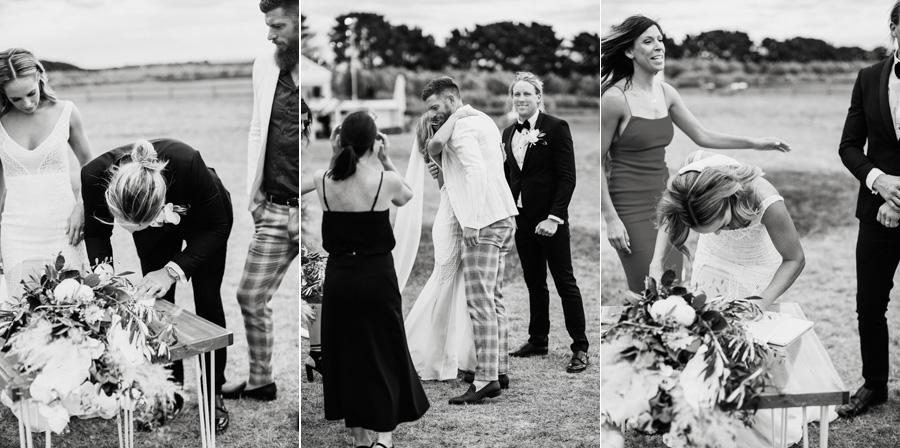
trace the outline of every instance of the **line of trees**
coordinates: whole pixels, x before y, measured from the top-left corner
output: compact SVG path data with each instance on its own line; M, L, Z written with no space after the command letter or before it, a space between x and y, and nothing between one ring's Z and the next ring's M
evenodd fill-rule
M766 38L758 45L752 41L746 33L740 31L715 30L687 36L679 43L667 37L665 41L667 58L675 59L688 58L715 58L743 62L789 62L878 60L887 56L889 50L879 46L872 50L867 50L854 46L847 47L843 46L837 47L820 39L797 37L781 40Z
M391 24L380 14L355 12L338 16L329 34L330 44L335 56L335 64L349 61L351 48L358 50L358 59L364 68L400 67L412 70L474 69L489 71L507 71L528 70L540 75L552 73L565 76L575 73L589 75L599 74L600 65L600 37L595 33L581 32L569 41L557 36L552 26L536 23L526 24L506 21L476 26L472 29L454 29L443 45L437 44L433 36L425 34L420 28ZM317 49L304 44L301 50L303 54L315 60L320 59ZM312 35L305 22L305 16L301 16L302 40L306 43Z

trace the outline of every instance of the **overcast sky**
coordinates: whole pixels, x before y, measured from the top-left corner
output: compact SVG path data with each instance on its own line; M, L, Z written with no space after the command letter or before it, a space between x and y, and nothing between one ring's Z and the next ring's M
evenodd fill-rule
M628 16L639 13L657 19L666 33L678 41L688 34L717 29L738 30L746 32L757 43L767 36L781 40L797 36L818 38L838 46L859 46L866 49L890 45L889 25L889 15L893 0L655 0L601 0L602 12L602 34L606 34L612 24L618 23Z
M565 0L561 1L543 0L459 0L455 1L439 0L378 0L352 1L330 0L301 0L301 13L307 17L307 23L316 34L314 41L319 45L327 45L328 33L334 25L336 16L352 12L366 12L382 14L390 24L422 28L425 33L434 37L439 43L443 43L453 29L462 28L472 29L475 25L504 21L510 21L527 23L536 22L553 26L558 36L568 38L584 31L600 34L600 0Z
M197 61L249 61L258 52L272 45L266 41L266 27L257 0L0 0L0 49L22 47L33 51L39 58L67 62L86 68L99 68L138 64Z

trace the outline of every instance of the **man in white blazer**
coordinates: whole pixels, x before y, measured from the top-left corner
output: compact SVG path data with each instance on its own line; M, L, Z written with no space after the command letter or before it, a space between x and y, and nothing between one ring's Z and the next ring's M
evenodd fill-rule
M277 390L272 373L273 327L269 302L278 288L286 271L299 252L299 5L298 0L260 0L260 7L269 28L268 39L277 46L274 52L269 51L257 57L254 63L252 78L254 102L248 140L248 180L249 207L255 226L237 295L244 321L249 350L249 377L247 381L223 387L224 398L249 398L268 401L276 398Z
M503 155L500 132L493 120L483 113L465 106L470 115L456 120L450 140L445 147L428 145L432 155L442 154L444 182L454 215L462 229L464 243L461 254L468 311L473 324L476 366L473 384L464 394L450 399L449 404L481 403L486 396L492 398L501 395L501 389L508 387L508 329L506 312L501 292L505 258L512 246L516 225L513 218L518 212L510 190L505 180ZM428 81L421 96L435 125L443 124L455 112L463 107L458 86L453 79L445 76Z

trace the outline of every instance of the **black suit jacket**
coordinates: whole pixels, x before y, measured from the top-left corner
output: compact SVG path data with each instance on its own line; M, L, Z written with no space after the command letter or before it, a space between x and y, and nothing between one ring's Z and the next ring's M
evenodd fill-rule
M860 70L852 91L851 102L845 122L839 148L839 154L843 163L860 182L860 186L855 216L862 222L875 223L878 209L885 201L880 195L874 194L865 185L866 177L873 168L878 168L890 175L900 175L900 143L897 138L889 105L888 88L889 76L893 76L892 69L893 55L883 61ZM862 149L868 144L867 153Z
M532 145L526 152L522 168L518 166L512 150L512 138L515 132L513 124L504 130L502 136L506 158L504 171L513 196L517 202L521 193L523 207L519 216L536 222L545 219L551 214L568 222L568 208L576 183L576 171L572 136L566 121L540 111L534 126L545 134L539 143Z
M232 212L227 192L215 172L206 166L199 152L181 141L170 139L151 140L160 160L168 162L162 173L167 183L166 201L189 208L178 225L168 224L161 227L151 227L134 233L134 237L149 242L166 238L179 238L187 243L186 247L171 260L178 264L188 278L211 256L226 246L232 223ZM113 226L104 222L114 222L104 196L111 174L110 168L130 159L132 145L128 144L111 150L96 158L83 167L81 172L82 190L85 212L85 242L91 264L113 256L110 242Z

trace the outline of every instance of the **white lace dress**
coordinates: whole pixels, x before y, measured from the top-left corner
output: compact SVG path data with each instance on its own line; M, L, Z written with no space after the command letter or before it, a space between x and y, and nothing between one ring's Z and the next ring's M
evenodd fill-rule
M69 121L72 110L72 102L61 102L63 107L59 118L50 134L35 148L31 150L23 147L10 136L0 123L0 155L6 192L5 201L0 219L0 249L9 296L16 297L22 292L20 280L38 271L61 252L71 268L85 267L87 255L82 241L76 248L69 244L67 234L68 219L76 202L69 171Z
M454 217L446 189L442 187L440 203L432 227L435 263L433 271L405 319L406 334L409 351L417 372L422 380L441 380L456 379L458 370L474 371L476 364L473 329L466 302L464 277L461 266L462 231Z
M757 295L768 286L782 262L782 258L774 245L766 228L760 220L771 205L784 200L781 195L773 194L760 199L759 209L748 227L699 235L694 258L690 283L694 291L704 291L710 298L720 295L731 298L744 298ZM736 435L736 445L745 448L772 448L773 418L771 410L762 410L757 413L754 424L750 427L740 427ZM798 443L802 437L803 418L801 408L790 408L787 412L787 437L789 444ZM699 171L708 166L741 165L735 159L717 154L683 166L679 173L692 170ZM774 412L774 434L780 438L782 431L780 409ZM818 421L819 413L810 411L807 416L809 421ZM837 416L832 406L829 410L829 420L834 420Z

